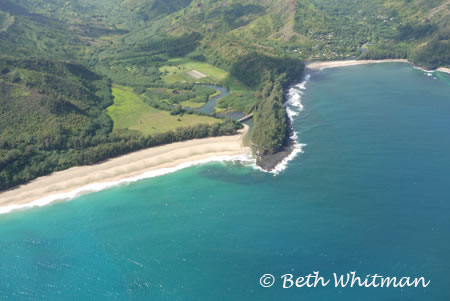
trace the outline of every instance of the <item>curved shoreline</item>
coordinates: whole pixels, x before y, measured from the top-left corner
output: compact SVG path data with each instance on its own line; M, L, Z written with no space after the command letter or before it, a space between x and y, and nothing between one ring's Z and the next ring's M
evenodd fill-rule
M409 61L405 59L387 59L383 60L349 60L331 61L327 61L311 62L306 64L306 68L313 70L321 70L329 68L342 67L348 66L368 64L385 63L400 63L398 62L405 63L409 63Z
M411 64L414 68L418 68L426 72L433 72L437 71L446 73L450 73L450 68L440 67L434 70L427 70L419 67L410 62L406 59L385 59L381 60L349 60L327 61L316 61L307 63L305 67L312 70L319 71L324 69L349 66L369 64L386 63L406 63Z
M287 144L278 152L274 154L261 157L257 157L257 164L262 171L268 172L277 175L286 169L289 162L295 158L299 153L303 153L303 147L307 145L297 142L298 135L293 126L295 121L294 117L301 113L303 111L303 107L301 100L303 92L306 88L306 85L310 78L310 74L306 73L303 78L302 81L291 85L284 93L285 97L284 105L286 109L286 113L288 118L288 126L289 136Z
M297 153L301 153L304 145L299 143L296 139L297 137L292 127L294 121L293 116L290 116L290 130L294 132L295 135L290 137L287 145L279 152L273 155L267 156L264 158L259 158L258 166L259 166L261 170L277 174L286 168L286 164L295 157ZM410 64L415 68L421 69L425 72L433 72L437 71L450 74L450 68L441 67L434 70L425 70L414 65L406 59L395 59L373 60L356 60L321 61L313 61L305 64L305 68L314 71L318 71L330 68L344 67L358 65L384 63L406 63ZM308 80L308 74L306 74L306 80L296 85L294 84L290 87L300 86L302 90L305 89L305 85ZM284 95L289 96L284 106L289 105L289 97L293 97L289 94L290 92L286 92ZM301 111L303 107L300 102L301 94L297 96L300 98L293 102L297 101ZM265 160L268 162L262 164L260 163ZM299 113L295 113L292 115L296 115ZM286 110L289 110L288 106Z
M252 159L250 149L243 145L243 140L248 130L248 126L244 125L244 129L240 130L238 135L198 139L168 144L139 151L111 159L99 164L77 167L53 173L47 176L41 177L31 182L10 190L0 192L0 214L2 214L21 209L43 206L53 202L71 199L81 195L102 190L111 187L169 173L195 165L220 161L248 161Z

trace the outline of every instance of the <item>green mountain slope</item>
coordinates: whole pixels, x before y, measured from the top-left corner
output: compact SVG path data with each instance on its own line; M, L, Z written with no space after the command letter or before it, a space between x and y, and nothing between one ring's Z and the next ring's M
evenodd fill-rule
M259 155L272 154L282 150L288 141L288 122L283 105L283 89L302 77L303 61L317 59L327 60L353 57L378 59L385 58L407 58L414 63L427 68L450 65L450 0L287 0L98 0L0 0L0 84L2 91L0 98L0 189L12 186L49 172L75 165L91 163L143 147L184 139L235 132L236 124L193 114L184 119L185 106L200 106L213 91L198 91L195 82L218 84L228 87L231 93L217 103L216 113L237 111L255 114L255 125L252 140ZM171 122L171 127L155 126L155 122L115 126L104 110L112 103L111 84L126 95L157 116L170 116L160 122ZM176 132L161 130L178 125L194 125L186 130ZM128 130L128 126L134 129L153 128L145 131ZM156 133L156 137L146 137L144 133ZM214 126L200 125L203 119ZM116 122L125 116L115 116Z
M146 147L188 139L236 133L236 124L227 121L221 122L209 117L199 116L198 120L192 116L176 118L173 114L148 107L152 118L158 118L163 122L172 121L186 127L177 129L172 125L165 125L170 130L143 135L137 130L117 129L105 109L115 103L114 112L118 119L125 115L120 110L128 110L127 99L120 98L113 100L110 79L93 72L81 65L39 58L27 59L0 57L0 190L12 187L48 173L78 165L92 164L108 158ZM141 99L124 89L128 95L137 99L133 102L141 102L140 108L147 106ZM131 115L135 117L144 112L141 110ZM198 91L195 97L203 92Z
M1 56L0 62L0 190L18 184L51 171L69 167L75 163L84 163L80 156L86 155L87 148L100 144L112 129L112 122L103 110L112 103L110 81L88 70L84 66L39 59L20 59Z
M436 60L443 65L448 65L448 60L441 48L447 49L450 27L449 0L443 0L297 0L266 0L262 1L246 0L235 1L189 0L165 1L154 0L68 1L22 0L18 1L2 0L0 17L5 41L20 37L17 42L4 43L2 53L13 50L16 43L24 54L33 47L44 52L72 57L81 53L95 56L95 50L120 53L127 49L147 51L149 44L170 38L174 39L186 36L192 37L194 32L199 34L195 48L208 49L217 57L216 62L225 64L252 51L257 51L276 56L287 54L304 59L331 59L363 55L367 57L407 57L419 64L434 67L430 62L423 61L424 53L441 58Z

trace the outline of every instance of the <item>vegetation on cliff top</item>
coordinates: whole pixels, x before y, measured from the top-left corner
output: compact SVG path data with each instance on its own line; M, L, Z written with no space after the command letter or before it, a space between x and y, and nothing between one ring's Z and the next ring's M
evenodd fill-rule
M255 112L255 126L252 138L259 154L271 154L281 149L287 140L288 121L283 106L283 90L290 83L301 78L304 60L315 59L325 60L351 57L370 58L406 58L419 65L429 68L450 65L450 19L448 0L384 0L370 1L348 0L239 0L214 1L210 0L104 0L90 1L2 0L0 4L0 160L0 189L11 187L52 171L76 165L91 163L143 147L189 138L232 133L238 126L230 121L222 121L200 114L187 114L183 106L196 106L212 95L212 91L202 91L195 87L195 82L219 84L229 88L231 93L217 103L217 111ZM134 112L127 116L117 105L125 97L125 102L139 99L139 110L145 113L131 122L125 122ZM105 109L114 103L112 89L114 83L116 106ZM181 130L174 130L178 125L187 127Z

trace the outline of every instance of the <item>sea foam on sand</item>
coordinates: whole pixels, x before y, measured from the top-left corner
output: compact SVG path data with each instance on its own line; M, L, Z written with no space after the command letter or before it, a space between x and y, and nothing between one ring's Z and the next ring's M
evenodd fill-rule
M164 175L171 173L190 167L207 163L216 162L240 162L249 164L254 163L255 159L250 155L233 155L231 156L218 156L200 160L182 163L174 167L168 168L163 168L142 173L143 174L133 177L125 178L121 180L90 184L83 186L68 192L61 193L57 193L23 204L13 204L0 207L0 214L4 214L13 211L36 207L42 207L57 201L67 201L86 194L103 190L113 187L138 181L143 179L147 179Z
M59 200L68 200L91 192L95 192L115 186L170 173L192 166L212 162L239 161L249 165L255 162L248 147L243 145L243 139L248 131L249 127L245 126L237 135L214 137L177 142L145 149L107 160L98 164L71 168L53 173L47 176L41 177L21 186L0 193L0 215L16 210L34 207L40 207Z

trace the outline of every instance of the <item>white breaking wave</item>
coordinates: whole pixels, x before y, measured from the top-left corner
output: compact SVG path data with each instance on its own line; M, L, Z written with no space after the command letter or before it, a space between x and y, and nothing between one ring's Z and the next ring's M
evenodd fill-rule
M146 172L140 175L115 181L89 184L73 190L69 192L54 194L41 198L25 204L14 204L0 207L0 214L8 213L13 211L26 209L36 207L42 207L57 201L67 201L89 193L98 192L109 188L134 182L141 180L160 176L175 172L186 168L212 162L239 162L247 164L261 171L268 172L256 166L256 161L254 157L250 155L237 155L233 156L219 156L206 159L188 162L183 163L175 167L169 168L164 168ZM294 117L298 115L304 108L301 102L302 90L306 90L306 85L310 78L308 73L303 82L293 86L289 89L287 97L288 99L285 104L286 110L292 126L294 122ZM298 133L293 130L290 138L294 141L293 151L279 163L270 173L277 175L287 168L289 162L295 158L299 153L303 153L303 148L306 144L297 143Z
M435 70L429 70L421 68L421 67L414 66L412 67L418 70L423 71L425 75L430 77L434 75L433 74L437 71Z
M287 168L289 162L293 160L299 153L303 153L303 147L307 145L305 144L301 144L296 141L297 137L297 136L296 132L290 137L295 141L294 144L293 149L291 153L282 160L271 172L275 175L277 175L283 171Z
M137 176L114 181L89 184L65 193L53 194L33 201L25 204L4 206L0 207L0 214L4 214L13 211L36 207L41 207L52 203L56 201L67 201L86 194L103 190L116 186L130 183L171 173L190 167L207 163L216 162L240 162L249 164L254 164L255 160L251 155L237 155L233 156L219 156L206 159L183 163L175 167L169 168L165 168L149 171Z
M303 90L307 89L306 88L306 85L307 83L310 79L311 75L309 74L308 73L305 77L304 81L301 83L297 85L297 87Z
M310 74L307 74L302 82L293 86L288 90L287 97L287 102L285 103L286 111L291 123L292 129L292 134L290 138L294 141L293 149L291 153L282 160L270 173L277 175L283 171L287 168L289 162L293 160L299 153L303 153L303 148L307 144L302 144L297 141L298 137L298 133L294 131L293 126L295 119L294 117L299 115L300 112L303 111L304 107L301 100L303 94L302 90L306 90L306 85L310 79Z
M428 70L417 66L413 66L414 69L420 70L424 72L425 73L433 73L437 70Z

